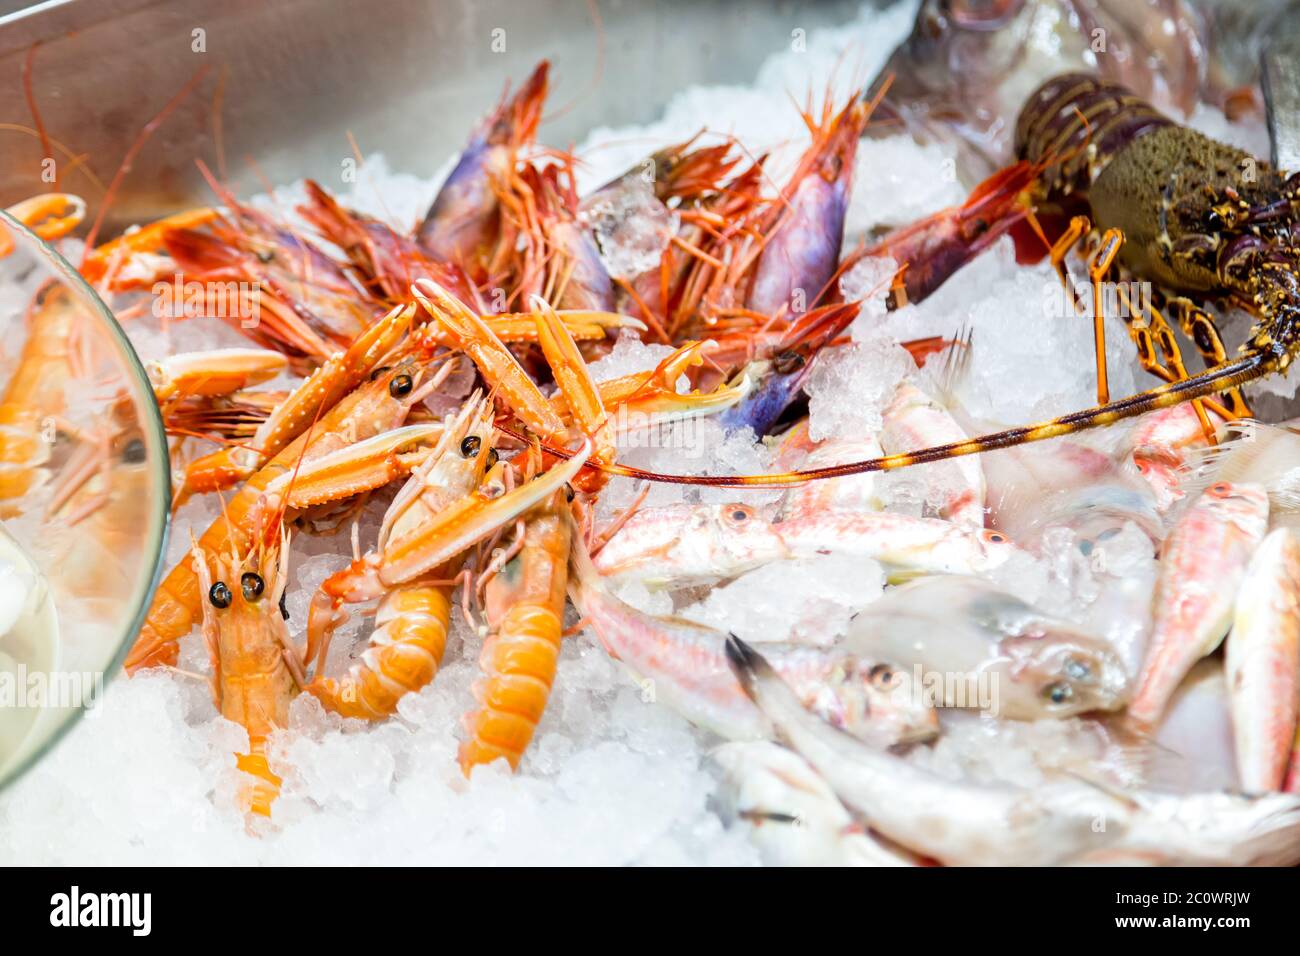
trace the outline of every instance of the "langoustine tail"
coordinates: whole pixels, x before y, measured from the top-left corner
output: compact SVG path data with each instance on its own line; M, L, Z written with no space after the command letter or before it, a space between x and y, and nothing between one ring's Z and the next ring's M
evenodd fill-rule
M447 586L417 581L392 589L383 599L376 614L376 625L366 650L343 678L337 680L319 675L306 686L306 691L317 697L327 709L346 717L375 721L386 719L395 713L402 697L426 687L436 676L445 652L451 605L451 593Z
M461 768L467 775L474 766L505 758L513 770L517 767L542 717L556 673L561 644L572 531L562 492L558 492L527 518L521 552L486 585L489 621L495 617L498 608L505 608L484 646L479 662L485 676L473 686L479 708L466 716L464 723L469 735L459 753Z

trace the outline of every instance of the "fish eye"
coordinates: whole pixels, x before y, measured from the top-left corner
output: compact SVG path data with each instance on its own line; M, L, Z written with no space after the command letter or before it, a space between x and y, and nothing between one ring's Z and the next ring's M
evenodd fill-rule
M1217 482L1207 489L1210 494L1220 497L1228 496L1231 492L1231 485L1227 482Z
M485 461L485 466L486 470L492 469L499 462L499 455L495 448L490 448L487 453Z
M279 609L283 619L287 621L290 617L286 603L287 591L282 591L279 600Z
M412 391L414 383L410 375L403 373L394 377L390 383L389 387L390 395L395 398L401 398L406 396Z
M146 458L146 450L143 440L136 438L130 441L124 448L122 454L122 459L124 463L131 464L138 464L144 462Z
M747 506L739 505L735 505L728 510L727 515L730 520L737 523L742 523L748 520L752 515L752 511Z
M1052 703L1058 705L1066 703L1072 699L1074 695L1073 689L1067 684L1063 682L1056 682L1046 686L1043 693L1044 697Z
M875 686L881 688L885 688L892 687L895 683L897 674L892 667L884 663L874 665L868 672L868 680Z
M564 487L567 502L572 502L577 494L571 483L566 483Z
M1091 674L1091 669L1087 663L1076 658L1068 658L1064 664L1063 669L1066 676L1073 680L1086 680Z
M261 599L265 589L265 581L261 576L253 572L245 572L241 577L241 588L245 601L255 602Z
M464 438L460 444L460 453L465 458L472 458L476 457L480 450L482 442L480 437L476 435L469 435Z
M225 609L230 607L233 597L231 590L223 581L217 581L211 587L208 594L209 601L215 607L219 609Z
M1005 543L1009 540L1006 535L996 531L984 531L984 537L987 542L997 544Z
M387 372L391 370L392 366L380 366L372 371L370 375L370 381L374 381Z

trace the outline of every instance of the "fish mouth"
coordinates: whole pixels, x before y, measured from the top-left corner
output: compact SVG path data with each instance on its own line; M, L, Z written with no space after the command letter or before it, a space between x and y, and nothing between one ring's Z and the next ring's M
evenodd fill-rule
M1121 663L1104 643L1084 632L1054 627L1028 630L1002 642L1002 650L1010 663L1010 678L1022 687L1032 689L1044 716L1059 718L1097 711L1112 711L1122 706L1128 681Z
M891 752L898 748L907 749L919 744L930 743L939 737L941 729L937 710L930 710L923 721L913 721L905 724L895 743L889 748Z

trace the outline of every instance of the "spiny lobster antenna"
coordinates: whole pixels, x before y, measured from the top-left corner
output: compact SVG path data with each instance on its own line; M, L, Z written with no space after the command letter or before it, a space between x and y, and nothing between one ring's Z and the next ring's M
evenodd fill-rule
M812 481L891 470L1040 441L1112 423L1205 396L1261 378L1285 367L1285 350L1279 346L1273 348L1255 347L1233 362L1224 363L1191 378L1163 385L1104 405L1072 413L1051 420L992 433L959 442L900 454L809 470L757 475L678 475L653 472L627 466L589 461L589 466L617 476L657 482L716 487L789 487ZM544 452L567 459L574 453L543 444Z

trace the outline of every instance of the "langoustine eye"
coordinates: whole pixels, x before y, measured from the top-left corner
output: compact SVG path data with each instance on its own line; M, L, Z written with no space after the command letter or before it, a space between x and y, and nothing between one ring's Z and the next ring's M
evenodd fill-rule
M401 398L406 396L412 391L414 384L412 377L404 373L395 376L390 383L389 387L390 395L395 398Z
M265 581L261 576L253 572L246 572L241 577L241 588L245 601L255 602L260 600L265 590Z
M223 581L217 581L211 587L208 594L209 601L215 607L219 609L225 609L230 607L233 599L233 595L229 587Z

